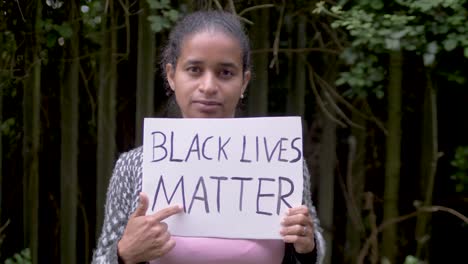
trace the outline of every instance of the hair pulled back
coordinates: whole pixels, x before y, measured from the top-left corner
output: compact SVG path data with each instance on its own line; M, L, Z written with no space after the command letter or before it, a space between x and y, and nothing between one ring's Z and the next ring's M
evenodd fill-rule
M251 66L250 42L239 19L233 14L223 11L217 11L212 10L208 11L199 11L189 14L177 22L170 32L168 41L163 50L160 64L164 79L166 79L166 74L165 65L170 64L176 67L177 61L180 55L181 48L185 39L197 33L214 30L214 31L223 33L232 37L238 41L242 51L242 60L243 72L250 70Z

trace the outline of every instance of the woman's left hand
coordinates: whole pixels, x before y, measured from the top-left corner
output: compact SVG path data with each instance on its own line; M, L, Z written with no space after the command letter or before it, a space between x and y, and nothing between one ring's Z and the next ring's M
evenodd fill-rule
M313 220L311 216L307 207L303 205L296 207L290 208L288 209L284 218L281 222L282 226L280 233L283 237L284 242L289 243L293 243L295 249L297 253L305 254L313 251L315 247L314 236Z

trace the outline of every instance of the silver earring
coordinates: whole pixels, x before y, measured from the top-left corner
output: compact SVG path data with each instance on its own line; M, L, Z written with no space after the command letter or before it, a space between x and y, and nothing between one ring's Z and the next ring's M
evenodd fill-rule
M241 94L240 98L243 99L244 98L244 94Z

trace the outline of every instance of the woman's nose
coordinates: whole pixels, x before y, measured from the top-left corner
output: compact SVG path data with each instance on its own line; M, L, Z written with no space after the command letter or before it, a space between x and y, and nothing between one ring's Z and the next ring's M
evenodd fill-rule
M199 85L199 89L202 93L209 94L214 94L217 92L218 88L215 74L214 74L210 72L206 72L201 80L200 87Z

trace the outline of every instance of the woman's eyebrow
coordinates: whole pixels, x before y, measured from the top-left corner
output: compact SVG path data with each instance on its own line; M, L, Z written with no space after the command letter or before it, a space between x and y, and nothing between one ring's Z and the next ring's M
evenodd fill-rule
M216 65L219 67L231 68L238 69L239 67L239 65L233 62L221 62ZM182 64L186 66L189 65L202 65L204 64L203 60L193 59L188 59Z
M192 59L188 59L190 60L185 61L184 65L199 65L204 63L200 60Z
M234 63L230 62L222 62L218 64L223 67L235 68L238 68L238 65Z

